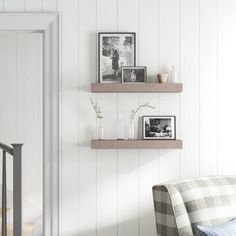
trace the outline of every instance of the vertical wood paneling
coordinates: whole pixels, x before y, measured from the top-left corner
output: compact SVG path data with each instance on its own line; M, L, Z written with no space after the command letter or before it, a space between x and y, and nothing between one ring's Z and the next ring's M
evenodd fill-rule
M97 235L106 236L117 236L117 165L117 150L98 150L97 153ZM97 94L97 101L99 105L101 105L104 116L102 123L104 128L104 132L105 138L111 138L115 139L117 136L117 129L116 125L117 121L117 94ZM111 31L116 32L117 30L117 0L97 0L97 32L107 32Z
M96 235L97 218L97 213L96 209L97 205L97 187L96 180L97 176L96 159L96 151L90 149L90 139L95 137L96 127L96 118L94 113L91 108L90 102L89 100L91 96L94 98L89 92L90 84L96 82L96 8L96 0L88 0L84 1L79 1L79 52L79 78L78 76L79 84L79 138L79 211L79 235L94 236ZM78 234L75 230L73 233Z
M37 65L38 72L37 77L38 75L38 79L37 88L38 86L37 95L39 103L37 114L38 114L37 120L39 124L43 124L43 118L42 113L43 105L42 107L43 97L43 35L38 33L37 38L37 45L38 53L37 51L38 59L38 67ZM43 134L43 130L40 125L38 125L38 131L37 129L38 135L37 143L38 147L38 151L37 153L38 157L42 157L37 159L37 177L38 193L37 195L39 198L40 203L42 204L43 200L43 160L42 162L43 156L43 138L42 140ZM42 206L39 208L42 209Z
M42 10L42 0L25 0L25 12L41 12Z
M3 12L4 10L4 0L0 0L0 12Z
M17 82L17 48L16 33L8 33L5 37L5 49L6 47L5 56L5 89L4 87L5 107L4 111L5 117L5 124L4 141L8 144L12 143L17 142L17 120L16 118L18 114L17 111ZM13 188L13 184L12 180L13 172L12 159L8 157L7 162L7 185L11 191Z
M200 134L200 174L203 175L217 174L217 1L211 0L200 0L200 68L200 114L199 118L200 126L199 124ZM210 165L206 165L206 163L211 163Z
M139 218L139 156L137 150L119 150L118 153L118 236L133 235L138 235L139 230L138 226ZM124 115L124 119L128 122L130 110L138 106L138 94L120 94L118 102L118 114L122 113ZM138 125L138 118L135 118L136 132ZM126 137L128 137L128 128L126 125Z
M5 109L5 103L6 99L5 94L6 93L5 88L5 83L6 78L5 73L6 75L5 66L5 57L6 51L5 42L6 44L5 34L0 33L0 80L1 84L0 89L0 104L1 118L0 127L1 139L4 140L6 135L6 124L5 126L6 115L4 111ZM2 170L2 160L0 163L0 170ZM2 184L2 175L0 175L0 181ZM2 159L2 153L1 151L0 156Z
M72 235L74 231L78 231L79 214L78 209L79 189L78 176L79 152L78 147L79 139L78 135L79 123L78 124L79 116L79 102L78 89L79 85L78 76L78 65L79 61L78 54L78 38L79 24L78 19L79 13L77 0L59 0L59 9L62 14L61 21L61 56L62 54L61 63L61 87L62 91L61 102L61 143L62 147L61 158L61 215L61 221L60 230L65 235Z
M145 0L140 0L139 33L139 65L148 65L147 71L148 75L148 82L152 82L156 81L156 75L158 72L160 64L159 57L159 31L158 27L159 23L159 1L154 0L150 0L148 5ZM144 236L153 236L156 234L155 223L155 218L153 209L152 190L151 192L152 187L159 182L159 171L160 167L159 150L140 150L140 162L139 193L140 197L139 210L139 235ZM140 104L148 102L152 105L156 107L156 110L148 109L144 109L139 115L157 115L159 108L159 94L144 94L140 94ZM140 131L140 139L142 134L142 122L140 118L140 123L139 127ZM148 25L153 26L155 25L151 31Z
M24 12L25 10L25 4L24 0L4 0L4 12Z
M56 12L58 9L58 2L61 0L41 0L42 2L42 8L43 12Z
M140 161L139 165L140 170L139 185L139 193L140 197L139 210L139 229L140 235L145 236L152 236L156 234L155 223L155 218L153 209L152 186L158 184L160 180L160 159L159 150L140 150ZM158 95L152 94L146 95L148 94L140 94L140 105L148 101L150 102L150 104L156 107L156 110L148 109L143 109L142 115L158 115L159 97ZM142 127L142 123L140 118L140 123L139 128L141 131Z
M35 133L38 134L34 136L35 140L34 146L35 144L34 160L33 165L35 165L35 173L37 173L35 176L35 181L34 185L36 189L34 195L37 206L42 210L43 192L43 179L42 142L43 131L42 126L43 122L42 117L43 87L42 89L43 83L43 34L27 34L28 40L31 47L28 50L28 54L31 56L28 56L27 61L28 61L26 66L28 70L32 70L27 78L30 82L30 78L34 78L34 91L32 91L32 96L34 96L37 106L34 107L35 110L34 113L35 118L31 119L35 122L36 131L31 133L33 134ZM24 12L42 12L42 0L24 0ZM18 45L22 37L18 36ZM18 49L20 50L23 48L19 44ZM20 71L22 68L18 65ZM22 39L21 42L25 42ZM27 174L25 178L27 179ZM34 62L34 64L30 63ZM24 85L24 83L21 84Z
M19 33L16 38L17 48L17 117L15 117L17 124L17 140L24 143L23 172L23 195L24 199L30 202L37 207L42 208L42 166L42 132L43 128L42 123L42 75L43 74L38 72L43 70L41 66L42 54L39 50L42 43L42 36L39 34L23 34Z
M232 0L227 0L225 1L219 0L219 7L218 5L219 15L218 21L219 23L218 34L219 38L218 43L218 67L219 69L218 86L219 91L218 96L218 151L219 159L218 168L219 174L235 174L236 169L235 160L235 156L236 152L234 147L235 145L235 138L234 136L236 129L234 122L236 115L236 113L233 105L236 98L235 89L234 56L236 52L236 47L235 43L236 37L235 22L236 18L235 14L236 6L236 2Z
M139 167L139 151L133 150L119 150L118 153L118 235L123 236L127 235L134 236L139 235ZM139 35L139 12L140 8L139 3L135 0L125 1L127 0L118 0L118 30L122 32L125 31L132 32L136 32L136 42L138 43ZM139 103L139 95L135 94L118 94L118 114L123 113L124 117L127 122L130 114L130 110L136 108ZM136 54L136 63L139 64L139 54L138 49L139 47L137 43ZM138 129L138 118L135 117L136 133Z
M180 51L180 43L179 38L180 30L179 19L180 15L179 8L179 0L159 0L160 26L160 67L161 73L168 72L171 65L174 65L178 72L180 71L179 65ZM176 150L166 150L164 151L160 151L161 158L160 161L161 168L160 169L160 175L161 181L165 181L179 178L180 174L180 160L179 156L180 152ZM179 128L180 121L179 112L179 94L164 94L160 96L160 106L159 110L161 115L175 115L177 120L176 121L176 128L177 138L180 137Z
M197 176L199 172L199 140L198 135L199 131L198 129L199 105L198 101L199 87L199 78L198 73L199 67L197 61L199 61L199 51L198 42L199 34L199 22L198 24L199 16L199 9L194 0L182 0L181 3L181 56L180 61L181 59L181 81L184 85L184 90L181 97L181 134L184 141L184 148L181 152L181 177L184 178L195 176Z

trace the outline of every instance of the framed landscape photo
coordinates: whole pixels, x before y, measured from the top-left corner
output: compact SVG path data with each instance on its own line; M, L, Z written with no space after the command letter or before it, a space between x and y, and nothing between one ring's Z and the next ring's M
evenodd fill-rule
M149 139L168 140L175 140L176 138L176 120L175 116L143 116L143 139Z
M98 67L99 83L121 83L121 68L124 66L135 66L136 62L136 34L133 32L114 32L116 33L108 32L102 32L98 34Z
M145 66L138 66L134 67L128 66L123 66L121 69L122 79L122 83L146 83L147 81L147 67Z

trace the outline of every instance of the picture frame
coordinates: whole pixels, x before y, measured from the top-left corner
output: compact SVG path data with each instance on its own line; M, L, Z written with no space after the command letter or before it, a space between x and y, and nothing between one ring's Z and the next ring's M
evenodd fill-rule
M147 67L145 66L123 66L121 69L122 83L147 83Z
M126 66L136 66L136 32L99 32L98 35L98 74L99 78L98 79L100 83L121 83L122 78L121 73L121 67Z
M143 132L143 139L156 140L175 140L176 138L176 117L174 116L143 116L142 122Z

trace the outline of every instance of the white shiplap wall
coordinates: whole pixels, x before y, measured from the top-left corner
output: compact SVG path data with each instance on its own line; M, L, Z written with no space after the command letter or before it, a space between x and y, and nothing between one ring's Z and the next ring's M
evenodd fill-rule
M162 181L201 175L216 174L231 174L236 173L234 141L235 126L234 122L235 114L233 102L236 98L234 91L235 78L234 63L236 31L235 20L236 2L232 0L41 0L0 0L0 10L7 12L22 12L26 11L41 12L61 12L61 78L62 86L61 109L61 131L60 190L60 231L63 236L79 235L84 236L118 236L155 236L155 228L151 190L151 186ZM153 80L156 74L174 64L179 71L179 80L185 85L183 94L89 94L90 83L95 82L97 77L96 34L100 31L137 31L137 64L148 66L149 79ZM96 151L89 148L89 140L95 136L96 120L89 104L89 97L95 98L103 107L105 134L107 138L115 138L114 123L119 113L123 112L127 119L127 112L135 106L145 101L149 101L158 108L156 114L171 114L177 116L177 137L182 138L184 142L184 149L180 151L176 150L102 150Z

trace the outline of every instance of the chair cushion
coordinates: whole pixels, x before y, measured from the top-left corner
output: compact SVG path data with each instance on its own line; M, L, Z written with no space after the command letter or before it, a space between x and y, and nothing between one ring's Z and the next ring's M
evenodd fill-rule
M193 231L194 235L197 234L197 225L208 227L221 224L228 221L236 216L236 176L216 176L214 177L203 177L195 179L191 179L183 181L179 181L173 185L178 189L178 190L183 200Z
M216 226L206 228L206 227L201 226L197 226L198 231L200 235L201 236L235 236L236 234L236 218L234 218L234 219L223 224Z

